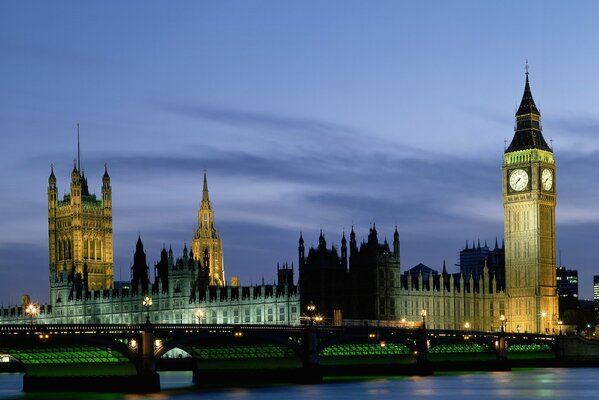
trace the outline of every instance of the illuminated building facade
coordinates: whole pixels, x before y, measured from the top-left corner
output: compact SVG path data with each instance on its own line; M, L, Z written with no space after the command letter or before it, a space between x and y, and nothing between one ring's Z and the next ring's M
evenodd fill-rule
M113 251L112 228L112 194L109 175L106 166L102 180L101 199L97 199L95 194L90 194L87 179L80 167L80 163L75 161L71 174L70 191L61 201L58 197L58 189L52 165L48 182L48 208L49 266L66 265L77 273L88 275L89 290L98 290L111 289L113 285Z
M504 282L497 279L494 272L484 265L477 277L460 273L449 273L443 264L442 273L420 264L401 274L399 232L394 230L392 248L387 241L379 242L376 227L372 226L369 231L368 238L358 246L354 230L350 231L349 258L344 235L341 244L341 255L339 256L335 247L327 248L324 234L320 235L318 248L309 248L307 257L302 257L305 253L303 237L299 241L300 286L302 307L313 302L324 316L332 321L340 314L346 323L377 323L382 320L416 327L422 320L422 310L426 310L426 326L432 329L462 329L466 326L475 330L499 330L501 315L506 313L506 300Z
M151 321L157 323L253 324L283 324L298 325L300 320L299 288L293 284L293 270L285 266L278 269L278 283L250 286L225 286L222 247L222 243L214 224L214 215L208 196L208 188L205 173L202 198L198 214L199 224L189 252L185 245L181 256L175 259L172 249L162 249L159 262L154 265L154 283L150 279L150 272L141 236L137 241L131 269L131 281L129 285L121 283L114 289L112 261L112 223L110 178L105 167L101 201L89 194L85 178L76 164L72 173L71 193L61 201L57 200L56 179L52 170L49 180L50 282L50 305L42 305L34 322L72 324L89 323L124 324L144 323L148 312ZM0 323L30 323L24 306L0 309ZM146 296L152 298L152 306L146 310L142 304Z
M206 171L204 174L202 198L198 212L198 226L191 242L191 246L195 259L199 260L207 255L211 261L209 273L211 285L225 286L224 260L222 246L222 242L214 225L214 213L210 202L206 175Z
M527 70L524 94L516 115L516 125L514 137L505 151L502 168L502 186L504 213L506 288L508 298L507 325L508 329L514 330L518 327L524 331L535 332L553 332L557 327L558 315L558 299L556 287L556 247L555 242L556 166L552 151L543 137L539 112L532 97Z

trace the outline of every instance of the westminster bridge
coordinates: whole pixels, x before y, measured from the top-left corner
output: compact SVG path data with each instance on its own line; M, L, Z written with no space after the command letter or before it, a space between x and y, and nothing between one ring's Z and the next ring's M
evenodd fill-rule
M171 324L145 324L135 325L0 325L0 353L8 355L21 364L25 370L23 385L24 391L64 391L95 390L137 392L148 392L161 390L157 368L166 353L173 349L179 349L189 354L194 383L246 383L258 380L267 381L319 382L323 376L380 375L421 375L447 370L499 370L520 366L549 366L569 360L599 360L599 343L576 336L548 335L521 333L437 330L421 328L414 329L379 326L306 326Z

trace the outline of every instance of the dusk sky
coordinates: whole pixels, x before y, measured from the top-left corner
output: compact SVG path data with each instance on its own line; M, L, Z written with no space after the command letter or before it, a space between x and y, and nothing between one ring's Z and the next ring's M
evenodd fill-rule
M504 141L513 137L514 115L523 93L525 60L529 62L532 93L540 109L545 139L552 140L557 166L557 244L565 266L579 270L581 298L592 297L592 274L599 274L599 23L599 2L519 1L376 1L202 1L0 2L0 284L0 300L4 306L17 303L24 292L40 303L48 300L47 179L53 162L60 195L69 190L70 173L76 153L76 123L81 126L81 162L92 192L100 193L104 162L112 178L115 280L128 279L138 233L143 239L152 272L164 242L179 255L196 228L203 173L207 169L210 196L223 243L226 279L239 275L242 284L274 281L277 262L297 263L297 241L301 230L307 245L317 244L321 228L329 244L339 245L341 234L354 227L359 241L366 237L370 224L375 221L380 240L391 239L396 224L401 238L401 267L404 271L420 262L440 270L444 259L457 272L458 253L467 240L503 240L501 169Z

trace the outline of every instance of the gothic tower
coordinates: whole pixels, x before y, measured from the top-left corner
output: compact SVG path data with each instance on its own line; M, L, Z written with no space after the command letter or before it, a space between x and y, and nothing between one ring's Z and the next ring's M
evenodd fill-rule
M196 260L200 261L205 252L208 251L209 265L210 285L225 286L225 281L222 242L214 225L214 213L209 198L206 172L204 172L203 189L202 198L198 214L198 227L191 242L192 251Z
M558 305L556 285L555 216L556 197L555 178L556 167L552 150L547 144L542 134L540 115L531 93L527 66L525 87L521 103L516 114L516 124L514 137L505 152L502 167L502 188L504 211L506 281L506 290L508 298L507 323L508 329L512 331L552 333L557 324L558 314Z
M63 199L59 201L56 180L52 165L48 183L49 264L50 268L50 282L54 279L53 273L58 274L65 268L83 274L85 265L87 266L88 286L90 290L108 289L113 287L113 251L112 228L112 211L110 178L105 165L101 199L97 199L95 194L90 194L87 185L87 180L80 167L80 163L76 160L71 175L70 193L64 195Z

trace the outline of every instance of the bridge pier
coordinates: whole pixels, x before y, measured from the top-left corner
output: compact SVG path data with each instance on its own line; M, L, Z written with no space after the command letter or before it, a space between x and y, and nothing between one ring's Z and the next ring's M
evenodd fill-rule
M156 362L154 352L154 333L151 325L148 321L144 326L141 336L141 343L140 347L141 355L141 370L137 377L143 382L143 392L160 392L160 379L158 374L156 371Z
M322 375L318 360L318 335L316 329L312 326L307 326L303 341L304 353L302 367L303 381L306 383L318 383L322 382Z
M429 353L428 348L428 335L427 331L425 327L421 328L416 337L416 349L417 347L416 361L418 366L423 367L427 365L429 361L428 357Z
M507 361L507 344L506 340L505 333L502 328L502 330L498 336L498 340L497 359L498 361L503 362Z

